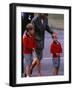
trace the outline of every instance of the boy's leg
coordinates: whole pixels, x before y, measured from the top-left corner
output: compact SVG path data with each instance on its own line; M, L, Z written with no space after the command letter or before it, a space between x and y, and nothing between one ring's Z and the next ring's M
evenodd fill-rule
M27 75L25 76L30 76L30 67L32 63L32 54L25 54L24 57L24 64L25 68L24 66L25 70L24 68L25 71L23 72Z
M30 75L30 66L28 64L26 67L26 74L28 78Z
M23 72L24 70L23 74L23 77L26 77L26 59L25 61L26 58L24 54L23 59L23 69L24 67Z
M59 68L54 67L53 70L53 75L58 75L59 69Z
M56 75L56 69L57 68L53 67L53 75Z
M60 74L59 73L60 63L60 57L58 57L57 65L56 70L56 75Z
M53 68L54 66L53 73L54 75L58 75L59 73L60 62L60 58L53 58ZM57 59L57 60L56 61L56 59Z
M26 66L24 64L24 70L23 77L26 77Z
M56 71L56 75L60 74L59 73L59 68L57 66Z
M24 66L24 77L30 76L30 69L29 71L30 67L29 64L25 63Z

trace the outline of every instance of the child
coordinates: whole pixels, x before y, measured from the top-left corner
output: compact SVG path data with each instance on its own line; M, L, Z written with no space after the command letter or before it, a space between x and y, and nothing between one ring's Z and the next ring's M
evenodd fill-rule
M62 52L62 48L60 43L57 39L57 35L53 35L55 36L52 36L53 41L51 45L50 51L52 54L53 59L52 57L53 63L53 68L54 66L53 70L54 68L53 73L54 75L58 75L59 71L60 63L60 56Z
M29 23L28 25L27 23L26 30L26 31L24 35L23 36L23 47L24 61L25 71L23 72L25 72L27 77L31 76L30 75L30 67L32 63L33 59L33 58L32 54L36 47L36 44L34 36L35 31L34 28L33 24Z

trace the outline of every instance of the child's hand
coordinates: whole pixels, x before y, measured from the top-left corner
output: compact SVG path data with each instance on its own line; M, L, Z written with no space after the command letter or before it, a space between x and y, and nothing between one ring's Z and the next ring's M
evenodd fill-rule
M36 49L32 48L33 51Z
M60 56L60 53L56 53L57 56Z

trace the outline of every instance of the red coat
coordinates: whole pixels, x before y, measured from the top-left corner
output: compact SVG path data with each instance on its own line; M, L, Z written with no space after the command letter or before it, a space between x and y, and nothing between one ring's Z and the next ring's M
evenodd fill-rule
M35 50L36 46L36 42L33 36L29 37L29 36L25 34L23 37L23 53L26 54L31 54L33 50L33 47Z
M53 55L53 57L58 57L57 52L58 54L62 53L62 48L60 42L56 41L58 42L53 41L53 43L51 45L50 51Z

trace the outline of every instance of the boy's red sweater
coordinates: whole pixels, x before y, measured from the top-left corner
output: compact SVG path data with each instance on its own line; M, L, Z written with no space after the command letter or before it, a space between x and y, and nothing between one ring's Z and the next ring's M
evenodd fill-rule
M34 38L34 36L29 37L26 33L23 37L23 53L26 54L31 54L33 50L33 47L35 50L36 46L36 42Z
M62 48L60 42L58 40L57 42L53 41L53 43L51 45L50 51L53 55L53 57L57 57L59 56L55 53L61 54L59 53L62 53Z

